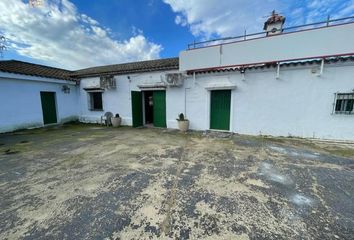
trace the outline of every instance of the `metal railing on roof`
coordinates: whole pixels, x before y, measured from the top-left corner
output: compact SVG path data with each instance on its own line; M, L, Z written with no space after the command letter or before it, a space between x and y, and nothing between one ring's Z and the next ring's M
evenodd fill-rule
M242 35L234 37L229 37L210 40L198 42L195 42L188 44L188 50L217 45L234 42L241 42L246 40L253 39L261 38L267 36L267 31L260 32L249 34L248 35L245 30L244 36ZM331 19L328 17L326 21L324 21L313 23L283 28L282 33L288 33L301 31L306 30L332 26L339 25L345 23L350 23L354 22L354 16L342 18L335 19Z

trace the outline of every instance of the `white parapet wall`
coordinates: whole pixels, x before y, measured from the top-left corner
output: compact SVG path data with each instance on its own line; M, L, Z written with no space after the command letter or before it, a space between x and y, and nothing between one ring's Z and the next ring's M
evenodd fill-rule
M56 107L58 124L78 119L78 105L77 101L78 97L78 88L74 82L56 79L51 79L39 77L16 74L0 72L0 87L1 91L0 98L0 133L14 131L14 130L39 127L44 126L43 121L43 116L41 102L40 92L43 91L55 92ZM62 88L64 84L70 87L70 93L63 93Z
M186 71L233 66L249 65L270 62L274 62L323 57L328 56L350 55L354 53L354 23L348 23L339 25L288 33L230 43L187 50L180 52L180 71Z

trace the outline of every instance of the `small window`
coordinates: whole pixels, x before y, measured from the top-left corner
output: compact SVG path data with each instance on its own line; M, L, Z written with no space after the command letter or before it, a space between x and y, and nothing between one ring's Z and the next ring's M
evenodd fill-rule
M90 92L89 94L88 92L90 99L90 106L89 106L91 111L103 111L102 96L102 92Z
M335 109L335 113L338 114L351 114L353 113L354 99L354 93L338 93L337 95L336 93Z

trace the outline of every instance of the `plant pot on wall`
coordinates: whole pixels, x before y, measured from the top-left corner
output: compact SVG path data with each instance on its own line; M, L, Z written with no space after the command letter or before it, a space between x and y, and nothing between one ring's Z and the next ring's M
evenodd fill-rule
M111 122L113 127L119 127L121 124L122 119L121 118L118 113L117 115L116 113L115 117L111 117Z
M179 113L179 118L177 119L178 123L179 130L183 132L184 132L188 131L189 127L189 120L184 118L184 114L182 112L180 115Z

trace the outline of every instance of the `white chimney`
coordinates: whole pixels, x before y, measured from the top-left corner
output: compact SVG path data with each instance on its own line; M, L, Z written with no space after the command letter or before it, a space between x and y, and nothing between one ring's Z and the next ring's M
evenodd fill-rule
M273 10L271 15L264 24L264 28L263 28L266 32L267 36L269 36L279 34L283 32L283 26L285 22L285 17L282 16L275 12L275 10Z

